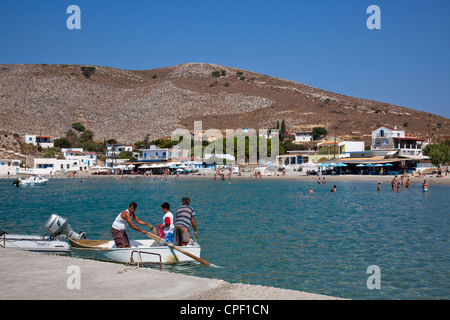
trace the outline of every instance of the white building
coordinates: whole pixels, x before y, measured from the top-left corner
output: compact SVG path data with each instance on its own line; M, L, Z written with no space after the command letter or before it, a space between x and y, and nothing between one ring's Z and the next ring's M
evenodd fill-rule
M424 159L423 154L422 148L426 145L424 144L425 140L412 135L405 134L405 131L397 127L388 127L384 126L372 131L372 141L371 150L390 151L394 155L401 157L410 157L420 159Z
M313 141L313 137L312 132L296 132L295 135L295 142L308 142Z
M25 142L31 144L38 146L40 146L43 148L47 148L54 147L54 145L51 139L51 136L33 135L25 135Z
M141 161L168 161L169 157L169 149L167 148L158 148L154 145L151 145L149 149L140 149L139 151L139 155L138 160Z
M64 173L70 171L70 172L77 171L82 171L82 167L79 159L67 159L45 158L34 158L34 166L33 173L40 174L47 174Z
M20 172L19 171L22 160L12 159L0 159L0 176L8 176L8 172L9 174L10 175L15 175Z
M85 151L84 152L82 148L74 148L68 149L63 148L61 151L66 160L79 160L80 166L80 170L88 170L88 168L97 164L97 156L95 152L89 152Z
M110 144L112 145L107 145L107 148L106 157L111 158L117 158L118 155L123 152L133 152L133 147L128 145L118 144Z

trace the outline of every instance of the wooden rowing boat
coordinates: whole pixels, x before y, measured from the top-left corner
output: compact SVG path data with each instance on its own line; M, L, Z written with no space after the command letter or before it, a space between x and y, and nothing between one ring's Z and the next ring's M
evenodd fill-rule
M75 239L69 238L74 254L81 258L103 261L123 263L138 262L141 264L161 263L169 264L179 262L191 262L196 260L168 246L162 244L152 239L138 240L130 240L130 248L117 248L114 241L102 240L93 240ZM182 247L182 250L199 258L201 249L199 244L191 240L187 247Z

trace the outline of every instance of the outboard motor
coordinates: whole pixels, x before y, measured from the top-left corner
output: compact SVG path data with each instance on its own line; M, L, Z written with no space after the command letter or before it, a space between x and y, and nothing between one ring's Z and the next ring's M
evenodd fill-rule
M68 237L71 238L77 239L81 239L85 238L85 234L84 232L78 233L74 232L70 225L69 226L68 221L66 218L59 216L55 214L52 214L45 225L46 229L48 230L51 235L51 237L55 237L63 233Z

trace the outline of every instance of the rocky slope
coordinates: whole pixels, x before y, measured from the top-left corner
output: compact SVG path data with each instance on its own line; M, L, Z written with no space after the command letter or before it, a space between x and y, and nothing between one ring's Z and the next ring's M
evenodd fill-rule
M427 137L430 124L433 137L439 139L450 137L450 122L447 118L385 103L345 96L321 90L302 84L234 68L202 63L189 63L171 67L141 71L122 70L104 67L96 67L95 73L88 78L82 74L81 66L67 65L0 65L0 130L13 134L41 134L56 137L64 136L73 122L80 122L93 131L97 140L114 138L123 143L132 143L142 139L148 134L153 138L168 136L177 128L193 129L194 121L202 120L204 130L214 128L222 130L239 128L268 129L275 126L277 120L285 119L288 132L310 130L316 126L323 126L331 133L336 125L338 137L346 139L362 139L368 142L372 130L382 125L401 126L409 133Z

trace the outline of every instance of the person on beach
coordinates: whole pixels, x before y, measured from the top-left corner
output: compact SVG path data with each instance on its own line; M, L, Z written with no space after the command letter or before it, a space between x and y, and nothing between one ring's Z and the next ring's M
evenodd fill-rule
M429 188L429 186L427 182L426 181L425 179L423 185L422 183L422 188L423 192L428 192Z
M324 176L322 179L322 183L325 184L326 184L326 180Z
M382 183L378 182L377 189L379 191L381 191L381 184Z
M163 219L163 224L159 224L158 223L157 228L161 230L160 237L165 239L168 243L173 243L174 237L174 219L173 215L170 211L170 204L166 202L161 205L162 210L164 214Z
M397 184L397 191L400 191L401 189L401 184L400 180Z
M144 234L148 232L136 226L132 221L132 219L137 223L141 225L145 225L151 228L154 234L156 229L152 225L141 220L135 215L135 211L137 207L137 203L131 202L126 210L118 214L118 215L112 225L111 230L117 248L129 248L130 245L127 233L125 231L127 225L129 225L131 228Z
M405 186L408 190L410 186L410 181L408 178L405 183Z
M195 239L198 235L196 222L195 217L196 215L194 209L190 205L190 198L184 197L182 200L182 206L178 209L176 213L175 234L175 240L178 246L187 246L190 240L189 233L191 226L194 230Z

